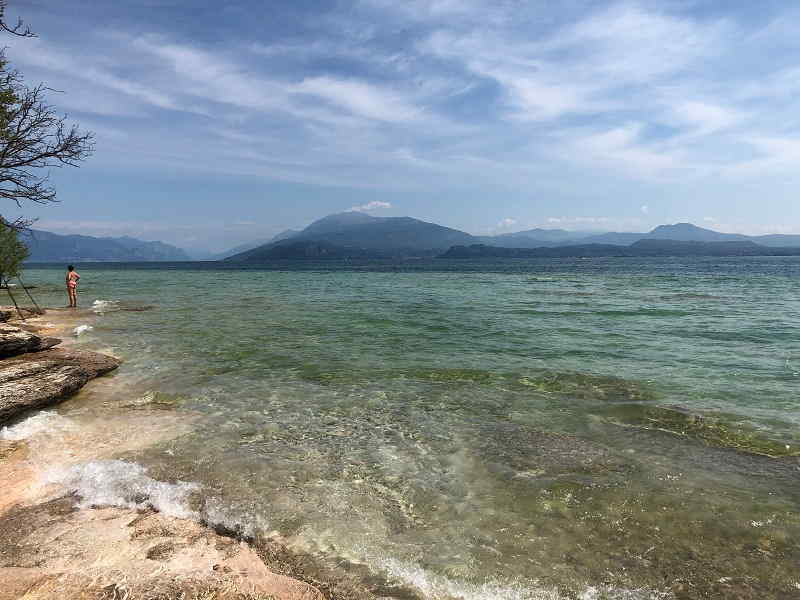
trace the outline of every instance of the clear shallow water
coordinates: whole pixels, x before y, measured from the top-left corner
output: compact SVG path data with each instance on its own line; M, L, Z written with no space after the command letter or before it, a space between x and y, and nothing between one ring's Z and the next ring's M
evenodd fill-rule
M81 268L81 301L103 312L78 343L112 350L126 361L114 380L114 407L121 412L156 406L192 415L194 431L170 443L121 457L145 466L155 479L199 484L205 515L247 531L278 531L298 548L369 565L374 572L427 598L538 598L556 594L586 598L729 597L798 598L800 463L792 456L773 459L724 447L800 448L800 260L789 258L742 259L511 261L494 263L316 264L297 270L238 269L208 265L92 265ZM60 269L30 268L25 278L46 305L63 305ZM125 472L117 463L91 480L98 487ZM98 402L91 392L61 408L63 414ZM682 420L689 414L705 415L705 421ZM773 441L769 447L750 443L761 438Z

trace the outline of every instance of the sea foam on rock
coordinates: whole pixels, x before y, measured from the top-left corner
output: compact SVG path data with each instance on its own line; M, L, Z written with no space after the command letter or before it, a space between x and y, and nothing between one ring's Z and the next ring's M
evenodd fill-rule
M0 427L0 440L11 441L17 441L26 440L43 434L47 434L72 430L74 426L73 422L69 419L55 412L49 411L44 411L32 415L13 425Z
M197 484L186 482L171 483L159 481L149 477L145 468L135 463L119 460L101 460L73 466L67 469L51 472L46 476L47 482L61 484L70 492L81 497L80 508L88 508L94 506L115 506L135 509L152 508L166 515L179 518L199 520L199 514L189 507L189 496L200 488Z

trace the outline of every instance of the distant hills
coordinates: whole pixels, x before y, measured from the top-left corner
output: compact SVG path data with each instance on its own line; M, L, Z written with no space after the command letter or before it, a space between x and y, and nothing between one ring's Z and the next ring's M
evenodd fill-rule
M501 258L544 258L567 257L634 257L681 256L800 256L800 247L769 247L757 244L751 241L689 241L658 239L641 239L628 246L608 244L582 244L554 247L524 248L508 248L478 244L467 246L454 246L439 257L455 259Z
M191 259L183 249L158 241L143 241L128 236L114 238L108 237L102 238L79 235L62 235L39 230L31 230L23 235L21 239L28 246L30 253L29 262L77 262L104 261L127 262L152 261L187 261Z
M585 232L572 232L560 229L535 229L492 236L476 236L454 229L408 217L376 217L360 212L346 212L327 216L314 222L299 232L286 232L266 243L247 248L224 259L233 262L259 262L291 259L427 257L441 256L451 258L550 256L643 256L703 254L716 255L800 254L786 249L800 248L800 235L780 235L750 236L717 232L687 223L659 226L647 233L611 232L607 233Z
M253 241L239 245L223 252L214 254L207 258L207 260L224 260L230 257L264 245L287 239L299 233L299 230L288 229L271 238Z
M750 236L739 234L723 233L699 227L689 223L679 223L671 225L661 225L646 233L606 233L587 236L577 239L575 243L587 244L598 243L603 244L628 245L644 239L662 239L680 241L713 242L732 241L751 241L761 246L780 247L800 246L800 235L785 235L777 234L757 236Z
M232 256L225 260L232 261L256 262L282 258L305 258L309 256L364 257L368 255L377 258L400 256L436 256L454 245L476 243L480 239L458 230L408 217L375 217L359 212L347 212L327 216L314 222L304 229L288 238L271 242ZM314 248L325 249L325 253L317 254Z
M560 229L534 229L491 236L475 236L459 230L409 217L375 217L362 212L344 212L323 217L301 230L286 230L268 240L257 240L209 257L209 259L252 263L296 259L348 259L430 258L440 256L449 258L571 256L746 255L777 255L798 254L792 250L800 247L800 235L774 235L751 236L718 232L686 223L659 226L646 233L614 232L573 232ZM144 241L129 237L97 237L77 235L62 235L34 229L22 238L31 251L30 262L138 261L188 261L193 260L183 249L158 241Z

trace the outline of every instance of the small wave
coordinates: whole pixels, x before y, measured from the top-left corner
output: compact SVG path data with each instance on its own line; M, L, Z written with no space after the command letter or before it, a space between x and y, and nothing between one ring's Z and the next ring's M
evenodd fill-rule
M56 413L49 411L39 413L35 414L13 425L0 428L0 440L15 441L25 440L46 433L52 433L68 431L74 429L74 425L71 420Z
M141 312L151 310L155 308L153 305L141 304L137 302L113 300L105 300L99 299L94 301L91 308L94 313L100 315L111 312L125 311L132 312Z
M48 483L60 484L82 498L78 507L85 508L93 506L119 506L133 509L152 508L166 515L181 518L200 520L199 513L191 509L189 504L190 496L201 488L198 484L179 481L175 483L162 482L147 476L145 467L135 463L119 460L104 460L91 462L53 471L47 474L45 478Z
M117 301L109 300L102 300L98 299L93 302L92 309L96 314L103 314L107 312L111 312L119 310L119 304Z
M73 332L76 337L82 335L82 334L93 330L93 327L89 325L80 325L74 328Z
M498 582L488 581L481 583L473 583L465 581L457 581L444 576L432 573L416 565L393 559L378 560L380 567L391 576L417 589L432 600L443 600L453 598L464 600L485 600L490 598L494 600L567 600L555 588L535 587L521 583L506 584ZM655 590L647 588L630 589L607 586L590 586L576 596L580 600L666 600L673 597L672 592Z
M442 600L452 598L459 598L465 600L485 600L489 598L496 600L562 600L562 596L554 589L538 589L519 584L504 585L495 582L473 583L454 580L444 576L432 573L418 566L394 559L388 558L380 561L378 567L386 571L391 577L398 579L422 592L426 598L433 600Z

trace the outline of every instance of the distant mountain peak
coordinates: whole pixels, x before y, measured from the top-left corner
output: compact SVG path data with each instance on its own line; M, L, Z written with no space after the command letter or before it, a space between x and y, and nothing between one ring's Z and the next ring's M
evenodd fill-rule
M724 241L740 241L747 240L748 236L737 234L723 233L700 227L690 223L678 223L669 225L661 225L653 229L647 236L652 238L669 239L681 241L701 241L705 242Z
M680 223L659 225L653 229L650 233L651 234L662 232L672 232L672 233L681 231L692 232L706 232L719 233L708 229L697 226L691 223L681 222Z
M301 231L302 235L327 232L345 227L361 225L374 222L381 219L359 211L347 211L333 214L323 217L313 222Z

